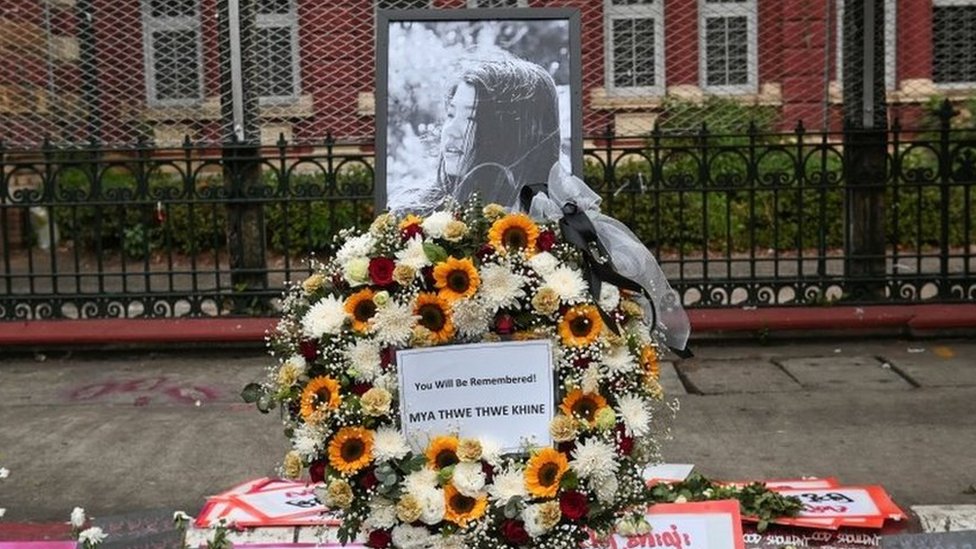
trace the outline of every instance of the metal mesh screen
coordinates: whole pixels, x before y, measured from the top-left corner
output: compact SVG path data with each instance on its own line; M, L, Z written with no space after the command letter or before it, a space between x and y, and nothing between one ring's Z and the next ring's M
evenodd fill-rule
M689 131L707 123L711 131L741 131L753 120L761 130L793 129L801 119L807 129L841 129L844 44L840 38L847 0L360 0L240 0L255 2L256 33L245 54L256 68L247 83L259 98L257 112L262 141L272 143L282 134L289 142L318 143L329 133L341 140L371 140L374 132L375 9L577 7L582 13L582 84L584 132L593 137L611 125L618 135L645 135L657 123L666 131ZM218 0L6 0L0 8L0 135L6 146L34 146L47 139L62 145L96 142L107 145L153 142L162 146L179 144L187 136L195 143L219 142L231 133L220 109L221 84L230 78L222 64ZM947 96L963 109L962 124L969 120L976 88L976 0L878 0L875 5L883 8L885 94L889 118L899 117L906 127L931 121L932 106ZM854 67L863 66L863 55L851 57Z

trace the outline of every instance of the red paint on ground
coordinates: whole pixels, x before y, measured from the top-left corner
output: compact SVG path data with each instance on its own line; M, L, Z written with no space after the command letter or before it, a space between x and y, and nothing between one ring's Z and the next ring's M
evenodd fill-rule
M20 523L0 521L0 540L5 541L36 541L59 540L68 540L72 539L71 526L66 522L42 523Z

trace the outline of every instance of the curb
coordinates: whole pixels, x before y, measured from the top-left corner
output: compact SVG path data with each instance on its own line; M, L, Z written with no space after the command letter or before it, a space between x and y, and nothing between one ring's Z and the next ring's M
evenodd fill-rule
M835 306L825 307L778 307L743 309L693 309L688 311L693 334L706 337L787 335L794 336L861 335L872 333L918 337L976 332L976 304L926 304L918 305ZM267 331L276 324L275 318L220 317L218 318L50 320L0 322L0 346L89 346L188 343L262 344Z

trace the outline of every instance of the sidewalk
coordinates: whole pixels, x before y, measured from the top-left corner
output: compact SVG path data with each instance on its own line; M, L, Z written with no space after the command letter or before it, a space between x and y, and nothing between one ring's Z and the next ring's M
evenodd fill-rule
M902 507L929 504L976 504L972 487L976 482L976 342L961 340L775 341L767 345L707 341L696 344L696 358L663 367L664 386L682 405L664 454L668 461L694 463L699 471L716 479L752 479L832 475L849 484L883 484ZM176 346L165 352L105 352L20 355L0 350L0 466L10 469L10 477L0 483L0 506L8 510L0 525L0 540L6 524L66 521L73 506L83 506L93 517L110 517L147 509L198 511L206 497L253 477L272 476L287 448L276 411L264 416L238 398L244 384L260 378L271 359L259 348L242 348L219 351L182 351Z

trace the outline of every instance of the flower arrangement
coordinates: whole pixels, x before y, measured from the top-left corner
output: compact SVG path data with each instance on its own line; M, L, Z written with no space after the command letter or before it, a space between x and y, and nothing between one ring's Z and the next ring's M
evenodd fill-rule
M281 320L268 338L276 362L264 383L245 387L244 397L264 412L280 404L292 448L282 464L285 475L298 478L306 469L325 505L345 511L339 539L347 541L361 535L369 547L527 547L576 548L593 530L607 533L627 510L643 508L652 498L639 472L658 457L658 441L664 430L658 423L671 415L658 380L659 347L636 295L605 283L595 297L586 281L579 250L562 241L557 227L491 204L484 207L472 202L426 216L381 214L367 230L347 230L337 240L335 254L323 261L313 261L313 273L304 282L291 284L283 297ZM552 343L557 399L550 430L553 446L524 445L523 451L504 455L493 441L444 432L430 438L424 450L413 452L400 428L396 351L400 349L466 343L548 338Z

